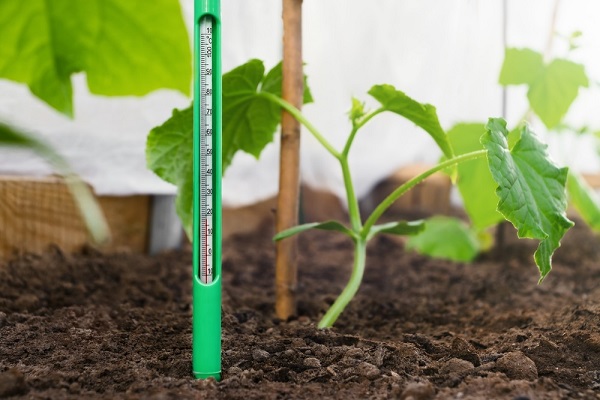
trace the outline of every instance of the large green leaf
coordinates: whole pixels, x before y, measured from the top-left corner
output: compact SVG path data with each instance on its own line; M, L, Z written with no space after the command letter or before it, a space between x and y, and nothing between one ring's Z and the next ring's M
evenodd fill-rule
M463 222L455 218L447 217L435 217L428 219L425 223L425 229L420 233L414 236L410 236L406 244L406 248L432 257L464 262L472 261L476 257L480 250L480 245L476 233Z
M481 230L498 223L504 217L496 210L497 204L497 198L495 191L497 185L493 179L485 159L479 158L462 163L457 166L458 175L456 182L466 210L474 226ZM485 125L478 123L462 123L456 125L448 131L448 137L456 155L460 155L483 149L480 139L485 130Z
M106 242L110 239L110 231L101 209L94 195L90 189L73 171L67 161L60 156L57 152L42 140L8 126L0 123L0 146L7 146L25 148L32 150L39 156L45 159L58 173L62 175L70 191L81 214L84 223L88 230L92 239L95 243L102 244Z
M185 170L189 169L189 165L193 165L193 109L190 107L183 110L173 110L172 116L164 123L160 126L153 128L147 138L146 151L147 167L167 182L178 185L183 177L182 175Z
M567 112L573 102L576 98L580 87L588 87L589 83L583 65L577 64L567 60L559 59L555 59L548 65L540 76L530 87L528 93L528 98L532 108L548 128L558 125Z
M537 79L544 67L543 56L539 53L530 49L507 48L505 52L505 56L499 79L499 83L503 85L510 85L531 84Z
M193 183L193 109L190 107L182 111L174 110L171 118L162 125L152 129L147 139L146 154L147 166L160 177L178 187L178 196L176 202L177 212L190 238L192 237L192 215Z
M265 69L262 61L254 59L223 75L223 172L228 167L236 153L241 150L258 158L265 146L273 141L273 136L281 120L281 110L280 106L259 94L265 92L281 97L282 68L281 63L277 65L265 75ZM312 97L305 78L304 91L304 103L312 102Z
M262 90L263 91L271 93L282 98L283 65L280 61L276 66L271 69L263 79ZM303 104L313 103L314 100L311 92L309 87L307 83L307 79L306 74L303 79Z
M505 54L505 58L500 75L499 82L503 85L510 85L527 84L529 88L527 96L531 107L549 129L558 125L569 109L578 94L580 87L588 87L589 82L583 66L565 59L555 59L544 65L542 55L529 49L520 49L508 48Z
M446 135L439 122L435 107L429 104L422 104L412 99L403 92L388 84L374 86L367 92L381 104L383 109L397 114L409 120L426 131L434 140L447 158L452 158L454 153Z
M252 60L223 75L223 172L228 167L237 151L242 150L258 157L265 146L270 143L281 118L281 108L259 95L263 91L279 96L281 92L281 63L276 66L265 76L262 60ZM174 110L171 118L161 125L152 129L147 139L146 155L148 168L155 172L158 176L178 187L176 206L178 214L191 238L192 219L193 181L193 107L182 110ZM309 102L313 100L305 81L304 101Z
M273 240L278 241L295 235L302 232L312 229L335 231L342 233L354 239L357 237L349 228L337 221L333 220L331 221L321 222L317 222L299 225L285 230L278 233L274 236Z
M3 0L0 4L0 77L27 84L35 95L62 113L73 116L71 75L78 72L85 72L91 93L106 95L143 95L160 88L172 88L188 94L190 89L191 71L191 56L188 36L178 0L156 0L151 2L140 0L93 0L85 1L63 0L29 0L25 1Z
M570 202L575 208L586 224L596 231L600 231L600 199L593 190L580 175L570 172L567 181L567 190Z
M178 185L178 191L176 199L176 211L190 240L193 238L193 175L193 164L187 164L182 172L182 178Z
M506 128L506 122L501 119L490 119L486 127L487 131L482 137L482 143L488 151L488 163L494 179L498 185L496 192L499 198L498 209L517 229L519 238L539 239L540 243L534 257L541 274L540 281L550 272L552 254L560 245L560 240L573 224L565 215L567 200L565 190L568 168L558 168L548 156L546 145L542 144L526 125L522 128L521 137L510 151L507 140L509 133Z

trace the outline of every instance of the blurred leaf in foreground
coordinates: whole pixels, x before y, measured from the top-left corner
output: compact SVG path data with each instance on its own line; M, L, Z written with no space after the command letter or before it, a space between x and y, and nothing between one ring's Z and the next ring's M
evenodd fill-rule
M188 35L183 19L179 0L156 0L152 1L130 0L75 1L71 0L29 0L25 1L3 0L0 4L0 78L5 78L28 85L32 93L60 112L69 116L73 115L71 74L86 72L88 87L92 93L104 95L143 95L160 88L169 88L178 90L185 94L189 94L191 75L191 55Z
M0 146L8 146L32 149L36 154L45 159L57 172L62 175L79 209L85 224L94 242L100 244L107 242L110 238L110 232L102 211L93 194L89 188L72 170L66 161L48 145L38 139L0 123Z

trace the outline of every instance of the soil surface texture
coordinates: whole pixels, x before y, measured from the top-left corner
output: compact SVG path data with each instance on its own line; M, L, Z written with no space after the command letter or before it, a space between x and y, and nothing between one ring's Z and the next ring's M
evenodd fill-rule
M129 254L103 254L90 248L72 256L54 249L45 255L25 255L0 264L0 398L63 399L354 399L600 399L600 240L580 224L569 232L554 259L554 269L541 285L537 284L538 274L532 258L536 242L507 240L501 256L486 254L470 265L434 260L404 250L401 240L389 236L377 238L370 244L364 281L356 297L331 330L316 329L318 320L344 287L352 266L352 242L332 232L310 232L300 236L298 300L299 316L283 322L274 318L274 250L270 226L250 235L234 236L223 244L223 381L191 379L191 253L184 251L151 257Z

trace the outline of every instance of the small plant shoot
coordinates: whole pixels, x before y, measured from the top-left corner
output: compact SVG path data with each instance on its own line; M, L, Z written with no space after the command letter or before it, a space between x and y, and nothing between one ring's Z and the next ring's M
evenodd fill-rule
M558 167L549 159L546 147L526 125L513 133L507 131L505 120L491 118L485 126L479 125L456 128L477 139L476 144L461 144L462 136L455 132L448 135L440 125L435 107L418 102L390 84L374 85L368 93L379 105L370 111L362 101L353 98L349 116L352 126L343 149L339 150L333 147L322 133L296 108L281 98L280 88L281 70L279 65L265 75L262 61L252 60L223 76L223 164L224 171L236 152L242 150L258 157L265 146L271 142L283 109L296 118L339 163L344 180L350 227L339 221L326 221L302 225L277 233L273 240L280 240L311 229L335 231L348 236L354 244L354 263L351 276L345 288L320 321L318 326L323 328L332 326L359 289L365 269L367 243L377 235L384 234L413 236L426 231L428 221L401 221L378 224L379 219L395 201L429 176L439 171L450 171L457 182L467 182L477 177L483 168L489 178L488 191L471 204L483 202L486 210L476 222L477 228L485 228L505 218L517 228L520 237L536 239L540 242L534 258L540 272L540 281L550 272L552 255L559 246L561 238L573 224L565 215L567 169ZM416 124L437 144L444 156L439 164L404 183L387 196L365 219L361 217L348 159L356 135L371 119L384 112L394 113ZM189 148L192 130L192 115L186 111L175 111L171 119L151 132L148 140L147 153L149 167L163 178L179 186L178 212L188 229L191 223L190 203L186 198L191 192L191 181L187 165L191 164L190 153L181 146ZM468 228L451 224L439 219L432 219L432 230L459 229L472 241ZM476 242L464 249L469 254L475 253ZM311 102L310 90L306 89L305 102ZM468 197L472 190L462 190L463 196Z

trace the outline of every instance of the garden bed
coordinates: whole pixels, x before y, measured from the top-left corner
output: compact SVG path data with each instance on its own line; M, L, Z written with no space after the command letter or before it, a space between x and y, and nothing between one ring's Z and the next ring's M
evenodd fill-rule
M191 374L190 252L171 253L153 257L129 254L104 254L88 249L75 256L55 250L43 256L28 255L0 265L0 397L13 395L26 398L237 399L402 398L525 399L600 398L600 248L598 240L581 224L568 233L554 259L554 270L540 287L536 283L538 276L532 258L535 242L507 240L502 261L487 254L471 265L429 259L404 251L400 241L392 237L378 237L369 247L367 272L358 294L332 330L318 330L314 324L343 288L352 266L351 242L331 232L309 232L300 236L299 317L286 323L274 319L273 261L274 255L271 226L264 226L258 233L231 236L224 244L223 323L223 382L193 380Z

